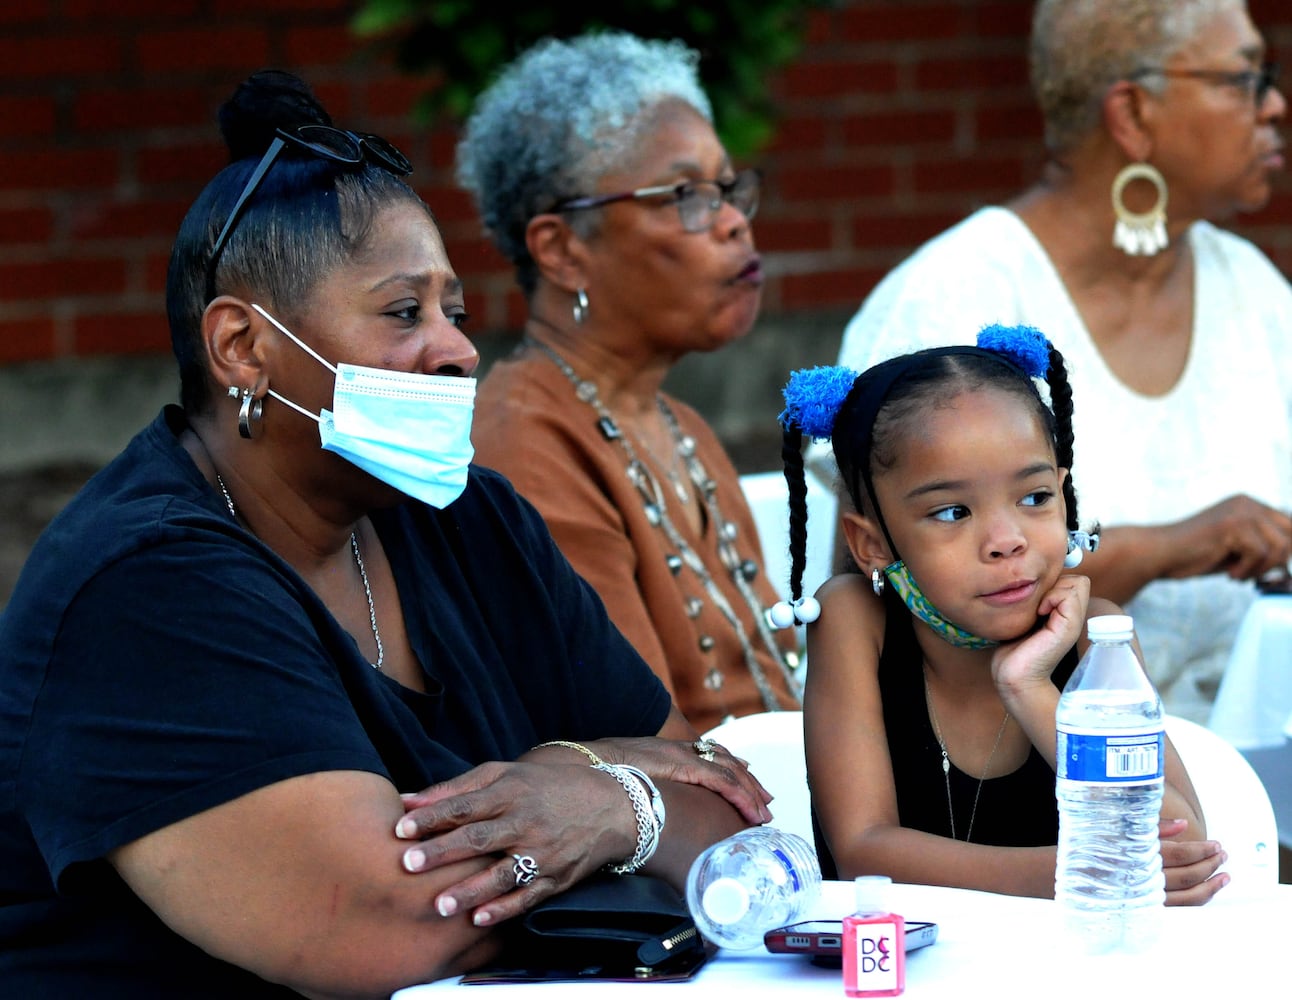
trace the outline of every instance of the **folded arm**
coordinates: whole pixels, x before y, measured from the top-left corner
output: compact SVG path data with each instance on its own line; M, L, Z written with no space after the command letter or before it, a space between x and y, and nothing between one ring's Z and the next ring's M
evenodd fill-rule
M400 863L405 847L390 832L403 811L399 796L387 780L372 773L343 771L312 774L277 782L159 830L114 850L108 858L131 889L175 931L212 955L314 998L387 997L397 988L458 973L488 961L497 948L492 936L462 916L442 917L433 906L436 889L487 865L489 859L465 859L422 880L409 880Z
M443 912L467 912L482 926L508 919L606 865L622 863L635 853L638 833L636 813L629 795L614 777L592 766L592 756L608 764L629 764L650 775L664 801L666 816L657 851L642 871L662 877L681 892L691 862L705 847L747 826L767 820L769 795L741 761L720 749L712 762L700 758L693 746L694 732L674 710L657 738L601 739L584 745L538 746L511 764L490 763L403 799L407 813L395 828L398 836L409 841L404 864L410 872L432 872L467 858L489 855L497 862L438 891L435 904ZM514 854L533 856L542 874L532 884L517 886L512 866ZM665 739L662 734L677 734L682 739Z

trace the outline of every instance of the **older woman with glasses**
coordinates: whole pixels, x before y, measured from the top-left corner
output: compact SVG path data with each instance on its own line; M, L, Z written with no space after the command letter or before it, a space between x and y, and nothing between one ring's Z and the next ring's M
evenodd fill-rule
M477 354L463 333L463 293L429 209L403 180L411 164L384 139L336 128L301 80L271 70L246 80L220 114L232 162L207 185L184 219L172 252L166 296L182 394L67 506L36 544L0 623L0 775L0 992L13 997L374 997L481 965L497 953L505 921L600 870L658 875L678 890L701 848L767 815L767 793L729 753L698 736L559 551L536 512L498 474L473 466L470 435Z
M702 732L730 716L799 707L792 631L773 632L766 613L777 597L765 575L754 523L730 459L700 414L661 389L675 362L693 351L714 351L744 337L757 318L763 275L750 224L758 205L760 174L735 168L713 129L710 103L697 78L697 54L681 45L614 32L539 43L518 58L477 102L458 150L459 181L473 194L494 244L513 264L528 307L523 338L514 354L495 363L482 382L474 440L479 462L501 471L537 506L566 555L604 600L611 617L667 686L684 715ZM777 618L792 624L788 607Z
M872 292L845 331L839 362L858 369L920 347L957 341L984 323L1031 324L1045 330L1069 362L1077 416L1074 479L1081 487L1081 510L1102 523L1102 545L1081 564L1095 594L1125 606L1134 617L1146 664L1170 711L1205 723L1240 620L1263 579L1286 576L1292 538L1292 288L1255 246L1219 226L1268 203L1273 174L1285 165L1279 127L1288 107L1243 0L1040 0L1035 9L1031 45L1032 82L1045 121L1046 164L1038 182L1004 205L984 208L915 252Z

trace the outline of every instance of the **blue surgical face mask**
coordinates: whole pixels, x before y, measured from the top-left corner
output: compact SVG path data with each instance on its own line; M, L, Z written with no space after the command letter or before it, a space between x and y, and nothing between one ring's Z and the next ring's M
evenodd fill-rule
M883 573L912 614L927 625L943 640L956 647L972 649L990 648L999 645L998 641L981 638L966 631L943 617L922 592L901 559L885 567Z
M335 375L333 409L316 415L270 389L268 395L318 422L322 448L339 455L359 468L410 497L437 508L444 508L464 492L474 451L470 436L477 380L473 377L430 375L342 364L332 365L257 304L251 307Z

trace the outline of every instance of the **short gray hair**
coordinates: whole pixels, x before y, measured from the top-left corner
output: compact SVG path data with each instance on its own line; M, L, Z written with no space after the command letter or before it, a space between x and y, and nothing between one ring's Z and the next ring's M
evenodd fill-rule
M1245 0L1038 0L1034 11L1030 50L1031 84L1045 123L1046 148L1052 153L1066 151L1099 126L1103 98L1110 86L1144 66L1162 66L1201 30L1207 21L1224 10L1245 9ZM1146 77L1142 85L1155 90L1164 85L1158 78Z
M548 211L562 199L593 194L600 176L626 162L657 106L668 101L683 101L712 123L712 107L698 77L699 53L679 41L646 40L623 31L590 32L569 40L544 39L520 55L478 98L457 148L457 180L474 198L485 228L497 248L515 265L522 290L528 295L533 289L537 274L525 242L526 225L535 215ZM579 219L579 225L594 226L590 219Z

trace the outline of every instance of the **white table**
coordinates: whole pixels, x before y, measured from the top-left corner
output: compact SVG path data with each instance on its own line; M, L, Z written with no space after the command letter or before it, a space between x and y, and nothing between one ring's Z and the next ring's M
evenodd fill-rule
M907 956L906 997L1008 1000L1108 1000L1170 998L1179 999L1288 996L1292 959L1287 930L1292 926L1292 886L1276 885L1260 892L1220 894L1206 907L1164 909L1161 937L1151 951L1139 956L1077 957L1060 946L1060 908L1052 901L926 886L894 885L891 891L892 908L909 919L939 922L939 941ZM707 1000L783 1000L787 997L843 997L841 971L817 968L802 956L770 954L761 948L748 952L721 951L690 981L682 984L576 983L460 986L455 978L397 991L391 1000L443 1000L451 995L470 1000L480 993L526 997L536 995L593 1000L615 997L642 999L652 993L689 994ZM851 910L852 883L827 882L814 917L839 918Z
M1208 721L1208 727L1240 750L1249 750L1282 744L1286 735L1292 735L1292 595L1263 595L1253 603L1242 621Z

